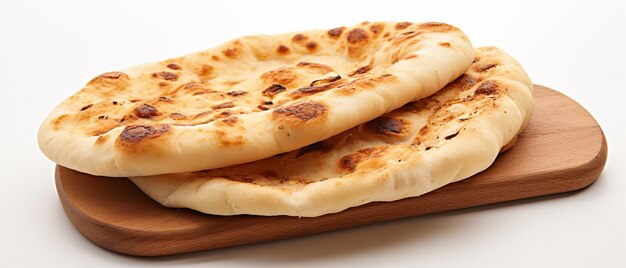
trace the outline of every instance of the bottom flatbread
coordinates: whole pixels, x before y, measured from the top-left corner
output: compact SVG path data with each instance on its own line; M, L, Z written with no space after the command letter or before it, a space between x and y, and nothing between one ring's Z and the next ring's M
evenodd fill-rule
M506 144L510 144L529 119L533 106L532 83L520 65L510 56L495 47L477 48L474 63L463 75L432 96L406 105L399 109L328 139L300 149L258 161L230 167L196 172L130 178L141 190L164 206L190 208L204 213L220 215L250 214L257 215L283 215L313 217L336 212L375 201L389 201L418 196L448 184L471 176L489 167Z

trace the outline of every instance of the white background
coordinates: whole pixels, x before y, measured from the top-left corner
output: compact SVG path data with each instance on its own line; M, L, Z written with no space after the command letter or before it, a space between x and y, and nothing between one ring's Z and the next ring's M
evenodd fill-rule
M617 1L559 2L542 1L533 5L520 1L461 1L454 3L439 1L408 1L404 3L387 0L371 2L315 1L249 1L105 1L88 3L84 1L0 1L0 159L1 171L0 267L29 266L80 267L141 266L274 266L278 265L318 267L322 265L340 266L509 267L626 267L626 61L626 8ZM162 258L137 258L111 253L88 242L71 225L58 202L53 181L53 165L37 148L36 130L48 111L96 75L140 63L160 60L212 47L237 36L262 33L276 33L316 28L328 29L338 26L355 24L364 20L423 21L441 21L453 24L466 32L476 46L493 45L503 48L519 60L535 82L557 89L577 100L593 114L605 131L609 144L609 157L604 173L592 187L577 193L414 218L289 240Z

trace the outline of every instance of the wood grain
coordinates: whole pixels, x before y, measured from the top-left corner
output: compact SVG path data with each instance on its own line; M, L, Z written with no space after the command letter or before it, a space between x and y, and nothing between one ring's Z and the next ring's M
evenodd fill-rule
M98 177L81 173L59 166L56 171L56 186L64 210L77 229L88 239L104 248L117 252L134 255L153 256L174 254L253 243L299 236L372 223L538 196L571 191L586 187L597 179L603 169L607 155L607 144L601 129L591 115L573 100L553 90L540 86L535 86L536 108L529 125L519 136L515 146L501 155L489 169L466 180L446 186L423 196L391 202L378 202L315 218L245 216L212 216L185 209L173 209L163 207L145 195L127 179Z

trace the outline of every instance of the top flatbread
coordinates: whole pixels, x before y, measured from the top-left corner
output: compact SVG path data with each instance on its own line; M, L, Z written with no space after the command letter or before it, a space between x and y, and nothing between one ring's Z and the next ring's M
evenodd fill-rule
M332 136L412 101L432 94L457 77L471 64L473 50L468 39L460 30L443 23L366 23L355 26L278 35L243 37L212 49L156 63L142 65L120 71L105 73L93 79L82 89L56 107L41 126L38 137L40 148L51 159L61 165L90 174L112 176L139 176L199 170L249 162L296 149Z
M331 138L304 148L251 163L220 169L198 172L131 178L144 192L165 206L190 208L206 213L222 215L245 214L268 215L285 215L311 217L341 211L347 208L375 201L390 201L424 194L442 186L471 176L487 168L505 145L510 144L529 119L533 105L531 81L520 66L512 57L493 47L477 48L475 61L467 72L431 97L412 103Z

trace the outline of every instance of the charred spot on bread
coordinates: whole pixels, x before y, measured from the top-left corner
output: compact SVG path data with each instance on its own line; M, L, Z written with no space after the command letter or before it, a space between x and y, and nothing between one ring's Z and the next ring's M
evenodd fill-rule
M397 30L401 30L406 28L410 26L411 25L413 24L410 22L400 22L395 25L395 29Z
M180 70L181 68L181 66L175 63L170 63L166 65L167 68L175 70Z
M149 125L138 125L126 126L119 136L119 141L123 143L136 143L146 139L151 139L162 135L170 130L170 125L159 125L155 126Z
M311 87L321 85L330 83L335 82L341 79L341 76L339 75L335 75L337 76L327 77L329 78L318 79L311 82L310 85Z
M222 52L223 55L229 58L233 59L237 57L239 53L239 50L236 48L228 48L223 51Z
M279 84L273 84L271 85L262 91L262 94L266 96L273 96L277 94L286 90L287 89L283 86Z
M151 118L151 117L159 115L157 108L151 105L147 104L144 103L136 108L135 109L134 111L136 116L140 118Z
M347 41L352 44L359 43L367 41L368 37L367 33L363 29L359 28L353 28L347 35Z
M445 140L449 140L457 136L458 135L460 131L456 131L458 132L451 134L444 137Z
M481 83L474 93L475 97L477 95L493 95L497 93L499 86L497 82L490 80L488 80Z
M404 125L402 120L397 119L390 117L383 116L375 119L366 123L367 128L368 128L372 131L377 134L398 134L402 133Z
M349 76L353 76L355 75L362 74L366 73L371 70L371 66L370 65L366 65L366 66L359 67L359 68L349 74Z
M176 112L169 114L169 117L175 120L183 120L187 118L186 116L181 113Z
M286 117L289 118L295 118L303 121L307 121L325 115L327 112L327 107L322 104L315 102L311 101L309 102L305 102L280 108L273 111L273 117L276 118Z
M376 23L369 26L370 31L376 36L377 35L383 31L385 26L384 25L379 23Z
M297 34L292 37L292 42L297 43L301 42L308 39L308 37L302 34Z
M128 75L122 72L118 72L117 71L113 72L107 72L99 75L91 80L88 84L101 85L113 85L119 88L123 88L123 85L130 79Z
M94 104L89 104L85 106L83 106L80 110L80 111L84 111L92 107L93 105Z
M206 77L211 75L213 73L214 67L210 65L204 64L202 64L198 73L198 76L202 77Z
M211 107L216 110L219 109L231 108L235 106L234 105L233 102L232 102L228 101L230 102L225 102L220 104L214 105Z
M124 76L128 76L127 75L121 72L107 72L100 75L98 76L102 78L113 79L117 79Z
M336 38L340 37L343 32L344 28L345 27L336 27L338 28L334 28L327 31L327 34L332 38Z
M345 171L350 172L354 172L359 164L365 160L380 157L381 153L385 151L385 147L370 147L368 148L362 149L355 153L349 154L344 156L339 159L338 163L339 169Z
M299 88L295 94L301 94L299 93L307 94L316 93L328 90L338 85L334 82L341 80L341 75L336 75L338 76L333 76L328 78L320 79L312 81L309 87L307 87Z
M277 49L277 53L282 54L284 55L289 53L290 51L290 50L287 46L283 45L279 45Z
M309 51L313 51L317 49L318 48L318 44L314 41L310 41L306 43L306 47Z
M233 91L227 92L228 95L233 96L237 96L249 94L248 93L247 91L243 91L239 90L237 91Z
M467 74L463 74L449 84L449 86L459 88L463 90L467 90L470 89L480 81L479 79L471 75Z
M165 72L165 71L163 72L154 73L153 72L152 77L157 78L155 77L160 77L163 79L170 81L175 81L177 80L179 76L177 74L169 72Z

